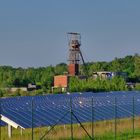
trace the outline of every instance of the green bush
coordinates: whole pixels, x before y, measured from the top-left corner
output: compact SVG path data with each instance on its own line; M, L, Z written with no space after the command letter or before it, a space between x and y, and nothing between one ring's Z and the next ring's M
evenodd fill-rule
M105 92L110 91L116 91L127 90L126 85L126 83L124 79L120 77L115 77L111 79L98 79L100 78L95 79L91 78L87 79L80 79L77 77L71 77L70 80L69 87L69 91L72 92L78 92L89 91L98 92L107 91Z
M4 94L2 90L0 88L0 97L3 97L3 93Z
M140 83L137 83L135 86L135 90L140 90Z

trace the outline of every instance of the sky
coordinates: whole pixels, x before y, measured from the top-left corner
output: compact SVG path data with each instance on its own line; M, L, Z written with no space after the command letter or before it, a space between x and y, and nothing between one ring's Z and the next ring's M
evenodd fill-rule
M140 0L1 0L0 3L0 65L7 65L15 67L43 67L51 65L55 65L62 62L67 63L68 57L68 45L67 32L77 32L81 34L81 48L85 62L110 61L116 57L120 58L129 55L133 55L136 53L140 54Z

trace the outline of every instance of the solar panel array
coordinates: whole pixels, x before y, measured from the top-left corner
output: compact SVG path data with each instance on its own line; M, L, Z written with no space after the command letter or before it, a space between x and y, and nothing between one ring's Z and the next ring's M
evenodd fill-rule
M7 98L2 98L0 99L1 107L0 113L6 117L12 120L21 126L25 128L30 128L32 127L50 126L54 125L55 123L62 124L69 124L71 123L70 102L70 98L72 101L72 110L75 115L78 119L79 121L84 122L91 122L92 120L92 108L94 112L94 121L106 120L113 119L114 117L114 109L115 105L114 100L116 96L117 102L117 118L121 118L130 117L132 116L133 108L133 95L134 97L135 110L135 115L140 115L140 91L121 91L119 92L97 93L87 92L83 93L61 94L50 95L34 96L19 97ZM73 116L73 123L78 123L76 119ZM63 118L62 120L58 122L59 118ZM0 125L4 125L3 121ZM92 97L93 99L93 107L92 104ZM33 102L33 106L32 108L32 104Z

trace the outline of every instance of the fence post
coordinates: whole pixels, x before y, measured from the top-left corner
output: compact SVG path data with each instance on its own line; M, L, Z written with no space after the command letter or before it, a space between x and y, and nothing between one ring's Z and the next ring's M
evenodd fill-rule
M0 102L0 140L1 140L1 116L2 112L1 101Z
M133 134L133 138L135 134L134 130L135 128L135 121L134 123L135 119L135 108L134 95L133 97L133 108L132 119L133 123L132 121L133 127L132 125L133 129L133 133L132 131Z
M72 109L72 98L70 96L70 109L71 121L71 139L73 140L73 115L72 112L73 114Z
M114 139L116 140L117 132L117 98L115 96L114 107L114 111L115 119L115 123L114 134L115 132Z
M32 119L31 117L32 121L32 140L34 140L34 134L33 136L34 130L34 125L33 127L34 118L33 120L34 115L33 110L34 112L33 107L33 100L32 98L31 105L31 115Z
M94 113L93 100L93 96L92 98L92 139L94 139Z

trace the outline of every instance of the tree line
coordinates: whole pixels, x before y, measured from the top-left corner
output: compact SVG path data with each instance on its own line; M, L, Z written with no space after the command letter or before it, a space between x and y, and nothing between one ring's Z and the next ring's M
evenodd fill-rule
M134 56L130 55L123 58L116 58L113 60L109 62L104 62L106 61L100 62L90 62L86 63L86 67L88 71L88 74L86 70L85 72L85 68L82 64L80 67L80 71L81 75L88 75L89 78L85 80L80 80L76 77L74 77L70 78L69 90L72 92L79 91L91 91L91 90L96 92L100 91L121 90L127 90L125 84L126 86L126 82L131 82L139 83L140 81L140 55L136 54ZM51 92L51 88L53 85L53 79L54 75L58 75L63 74L68 71L67 70L67 64L63 63L61 63L55 66L51 66L35 68L31 67L32 68L24 68L18 67L20 68L14 68L10 66L0 66L0 96L2 96L2 90L6 88L15 87L26 87L29 83L33 83L42 87L39 93L49 93ZM123 78L119 77L115 77L112 79L106 79L102 80L97 78L95 81L92 77L93 72L97 72L98 71L103 71L122 72L126 72L128 76L127 77L126 81ZM137 89L139 89L139 85L138 84Z

